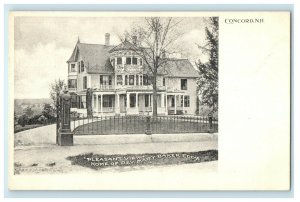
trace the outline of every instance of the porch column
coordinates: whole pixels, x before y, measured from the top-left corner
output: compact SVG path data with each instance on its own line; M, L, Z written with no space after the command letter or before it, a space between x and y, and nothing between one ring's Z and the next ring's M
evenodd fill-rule
M101 101L100 110L102 116L103 114L103 94L101 94Z
M160 94L161 104L161 108L165 107L164 106L164 94Z
M175 94L174 96L174 105L175 103L174 108L174 114L177 114L177 99L176 101L177 96Z
M125 94L127 95L126 100L127 98L126 105L126 111L129 109L130 105L129 101L130 103L129 95L130 97L130 93Z
M120 111L120 105L119 96L120 98L119 94L116 94L116 113L118 113L119 115Z
M136 93L136 109L137 113L139 113L138 106L138 95L140 94Z
M98 116L99 108L99 96L97 93L96 98L96 112Z
M183 107L182 110L184 114L185 101L185 97L186 96L182 95L183 105Z
M151 108L153 114L153 94L149 94L151 95L149 96L151 99Z
M165 111L167 115L168 111L168 108L167 103L168 105L167 98L167 94L165 94Z

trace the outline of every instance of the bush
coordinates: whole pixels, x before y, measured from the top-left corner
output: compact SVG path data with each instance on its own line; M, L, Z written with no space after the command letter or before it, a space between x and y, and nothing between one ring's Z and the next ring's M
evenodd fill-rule
M18 124L22 126L23 127L29 123L29 119L27 115L23 114L25 115L21 115L18 120Z

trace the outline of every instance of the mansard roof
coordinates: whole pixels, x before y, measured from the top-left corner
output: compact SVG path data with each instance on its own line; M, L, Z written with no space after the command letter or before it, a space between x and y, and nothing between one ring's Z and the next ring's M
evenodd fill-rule
M111 53L115 51L124 50L136 50L136 46L125 39L124 42L121 43L110 50L109 53Z
M110 62L110 58L109 57L111 52L119 50L123 50L127 49L134 48L134 45L126 40L117 46L109 46L98 44L91 44L81 43L78 41L75 47L71 56L67 62L77 62L80 58L84 61L87 73L98 73L109 74L114 73L114 69ZM171 58L173 59L168 59L166 63L159 69L158 73L166 76L167 77L185 77L196 78L199 74L189 61L188 59L181 59Z
M108 46L99 44L95 44L77 43L72 54L70 58L67 62L74 62L78 61L78 57L80 56L84 62L88 73L113 73L114 70L109 60L109 50L113 48L113 46Z
M159 72L160 73L165 74L166 77L185 77L194 78L199 77L199 73L197 71L192 65L188 59L181 59L171 58L173 59L168 59L168 61L164 64Z

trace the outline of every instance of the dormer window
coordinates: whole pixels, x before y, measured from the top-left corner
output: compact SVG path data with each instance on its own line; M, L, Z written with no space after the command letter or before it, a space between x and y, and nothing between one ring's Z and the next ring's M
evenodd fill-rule
M126 60L126 64L129 64L127 65L131 64L131 57L127 57Z
M115 59L112 59L111 62L112 66L115 67Z
M137 64L137 58L133 57L132 60L132 64L138 65Z
M122 59L123 58L119 57L117 59L117 64L122 64Z
M76 64L71 64L70 72L71 71L72 72L76 72L75 65Z
M80 64L81 68L81 72L84 72L84 63L85 62L81 61L81 66Z

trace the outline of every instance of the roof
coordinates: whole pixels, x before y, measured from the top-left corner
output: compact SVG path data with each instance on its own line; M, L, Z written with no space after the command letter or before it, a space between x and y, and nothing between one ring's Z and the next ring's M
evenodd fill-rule
M121 43L113 48L109 51L111 53L115 51L122 50L136 50L136 46L125 39L124 42Z
M192 65L188 59L169 59L164 65L159 72L159 73L164 74L166 74L167 77L184 77L195 78L199 76L199 74L195 68Z
M72 54L70 58L67 62L77 61L79 53L85 64L87 72L90 73L111 73L115 72L109 60L109 50L113 48L113 46L108 46L99 44L95 44L77 43Z
M133 44L126 40L117 46L109 46L98 44L91 44L81 43L78 41L75 47L71 56L67 62L73 62L78 60L79 53L82 58L85 64L87 73L114 73L114 69L110 62L109 56L111 52L118 50L130 49L134 47ZM170 59L159 69L158 74L163 74L169 77L185 77L196 78L199 74L189 61L188 59L178 59Z

